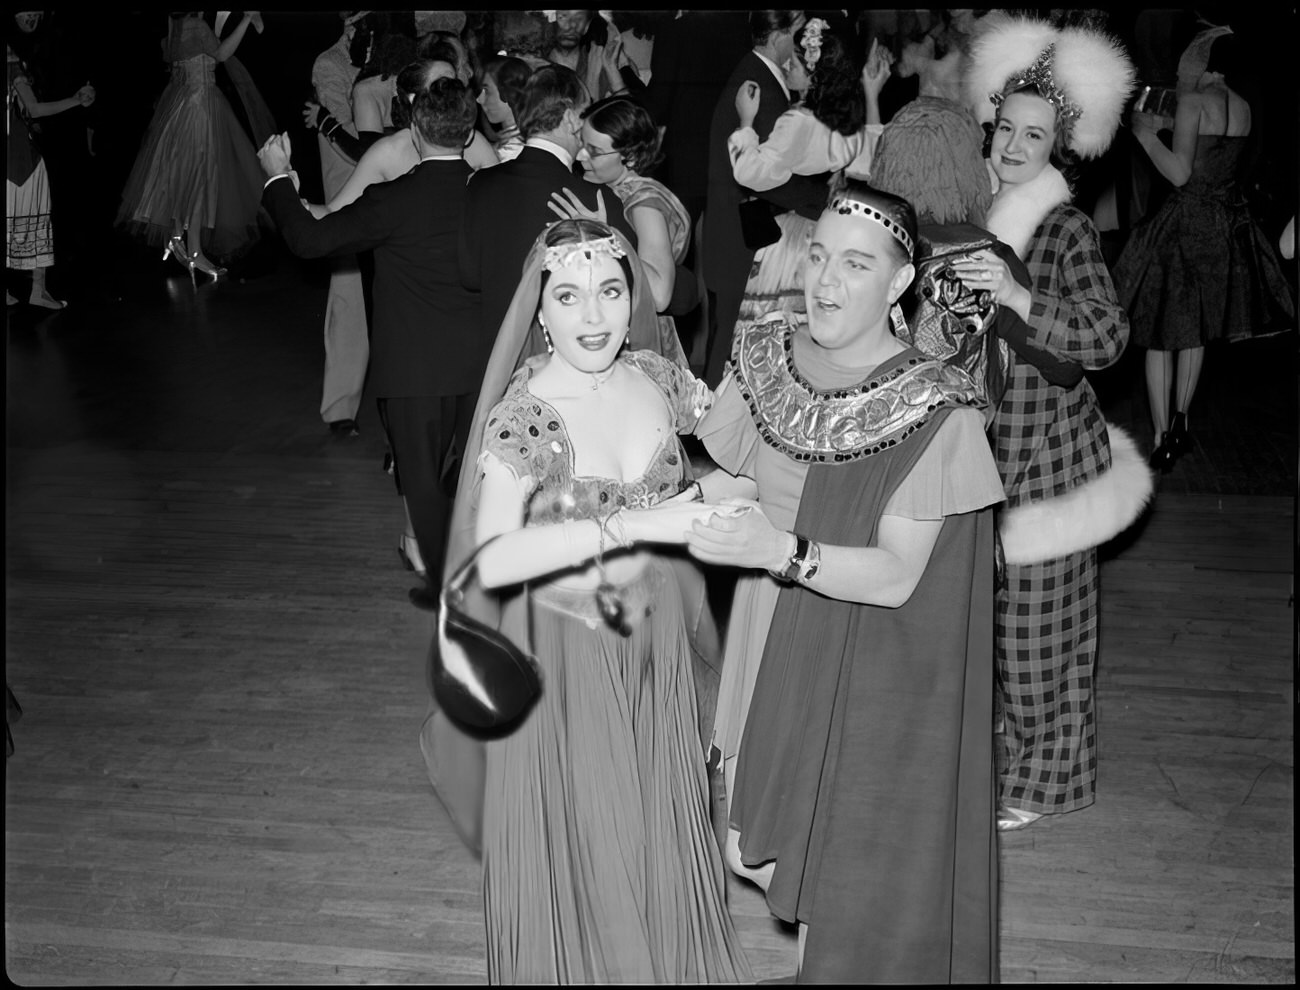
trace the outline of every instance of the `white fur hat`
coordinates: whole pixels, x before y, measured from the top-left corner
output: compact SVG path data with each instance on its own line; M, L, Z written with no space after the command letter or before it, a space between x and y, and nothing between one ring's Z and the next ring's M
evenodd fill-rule
M1048 22L994 12L982 19L972 44L965 89L969 107L981 122L992 121L1003 97L1010 91L1032 84L1056 109L1058 124L1068 128L1068 147L1082 158L1096 157L1109 148L1134 85L1135 69L1121 43L1103 32L1083 27L1056 28Z

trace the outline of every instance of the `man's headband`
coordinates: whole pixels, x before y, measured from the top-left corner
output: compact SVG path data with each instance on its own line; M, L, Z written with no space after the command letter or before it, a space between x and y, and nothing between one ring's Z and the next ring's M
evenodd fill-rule
M850 197L838 196L828 206L828 211L844 215L854 215L861 216L879 224L886 229L905 250L910 258L913 256L914 246L913 238L902 226L878 209Z

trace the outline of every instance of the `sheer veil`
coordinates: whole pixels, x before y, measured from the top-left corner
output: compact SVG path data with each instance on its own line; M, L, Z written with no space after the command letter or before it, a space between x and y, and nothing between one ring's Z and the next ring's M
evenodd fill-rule
M495 340L479 394L463 457L449 532L443 579L450 577L476 547L477 512L482 476L479 463L489 416L506 391L514 375L526 365L542 366L547 359L547 349L537 318L547 234L559 224L580 225L576 221L556 221L538 236L525 260L520 281ZM481 842L483 775L485 771L485 744L460 732L436 709L427 717L420 737L429 777L464 841L477 853ZM630 350L647 349L663 354L656 313L643 268L631 242L617 229L592 221L580 222L594 237L613 236L622 248L632 276L632 306L627 346ZM526 650L530 651L525 590L520 586L503 594L489 593L473 583L466 589L465 609L480 620L498 629Z

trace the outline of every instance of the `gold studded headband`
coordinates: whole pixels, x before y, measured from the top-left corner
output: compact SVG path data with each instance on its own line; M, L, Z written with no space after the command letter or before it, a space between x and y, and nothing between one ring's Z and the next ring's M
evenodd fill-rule
M913 238L901 225L879 210L867 204L845 196L839 196L832 200L828 207L828 211L844 215L855 215L864 217L881 225L903 246L909 257L913 256L914 246Z

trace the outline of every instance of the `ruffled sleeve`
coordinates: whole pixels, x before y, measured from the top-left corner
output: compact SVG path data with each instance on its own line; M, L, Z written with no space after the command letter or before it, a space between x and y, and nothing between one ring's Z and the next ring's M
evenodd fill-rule
M713 461L733 476L755 477L757 458L762 439L751 415L749 407L735 384L732 373L727 373L715 395L713 406L697 426L695 434L703 442Z
M739 128L728 138L728 151L732 165L733 176L738 183L757 192L769 191L789 181L794 174L809 176L846 169L855 176L866 176L869 172L871 159L883 127L879 125L868 125L851 135L842 135L819 121L808 111L797 108L780 115L766 140L760 143L757 132L750 128Z
M1001 502L1004 498L1003 486L984 429L983 416L979 410L962 407L953 409L941 424L926 450L886 504L882 514L921 520L936 520L949 516L973 511Z
M712 392L704 382L694 377L689 371L678 364L650 350L629 351L625 360L639 370L660 388L674 417L674 426L677 433L685 434L694 432L697 424L713 405L714 397Z

